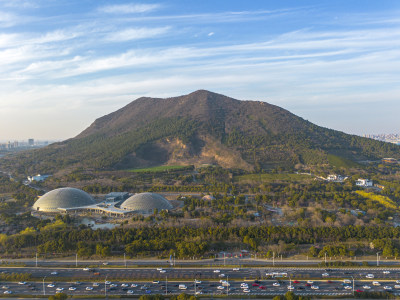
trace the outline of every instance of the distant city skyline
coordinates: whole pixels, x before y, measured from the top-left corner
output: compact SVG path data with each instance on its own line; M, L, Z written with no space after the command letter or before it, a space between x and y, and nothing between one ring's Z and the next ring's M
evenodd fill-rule
M400 2L395 0L369 1L354 0L320 1L315 0L249 1L180 1L176 0L156 1L98 1L0 0L0 118L0 140L62 140L74 137L90 125L95 119L112 112L142 96L157 97L178 96L202 89L226 95L235 99L264 101L285 108L293 113L318 125L362 136L367 134L396 133L400 131L399 111L400 107Z

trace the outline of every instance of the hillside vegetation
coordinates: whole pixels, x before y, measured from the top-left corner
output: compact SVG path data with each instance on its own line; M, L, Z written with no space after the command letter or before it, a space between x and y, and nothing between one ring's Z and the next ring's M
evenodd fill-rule
M297 164L330 164L341 167L351 167L355 165L354 161L387 157L400 158L399 146L343 133L317 126L281 108L264 102L252 101L240 101L221 95L201 90L184 96L164 99L152 98L140 98L112 113L98 119L89 127L76 137L62 142L53 144L43 149L22 153L7 159L2 159L0 167L4 169L11 169L21 174L31 174L35 172L54 173L60 170L71 170L81 167L97 170L116 170L144 168L163 165L191 165L212 164L230 168L238 168L246 170L257 170L274 168L278 166L290 168Z

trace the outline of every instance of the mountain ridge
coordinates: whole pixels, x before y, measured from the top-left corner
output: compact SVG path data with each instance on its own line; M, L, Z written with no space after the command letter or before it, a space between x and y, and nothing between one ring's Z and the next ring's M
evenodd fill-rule
M18 157L14 162L21 171L54 172L58 169L70 169L82 167L97 169L121 169L169 164L190 164L197 165L206 163L220 165L226 168L242 168L250 171L256 169L269 169L277 166L292 167L297 164L329 164L328 155L336 155L349 160L378 159L386 156L400 158L400 147L318 126L280 107L261 101L239 100L204 90L200 90L179 97L161 98L142 97L111 113L97 119L76 137Z

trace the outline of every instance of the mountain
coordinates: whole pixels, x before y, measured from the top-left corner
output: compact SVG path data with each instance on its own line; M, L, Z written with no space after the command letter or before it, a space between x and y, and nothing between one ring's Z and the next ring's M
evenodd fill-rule
M203 90L200 90L187 95L165 99L143 97L133 101L124 107L100 118L76 137L32 152L28 152L2 162L3 166L17 168L21 173L44 172L54 173L56 170L82 167L96 169L124 169L169 164L180 164L185 165L216 164L229 168L239 168L249 170L282 166L293 166L297 164L327 164L331 159L351 161L389 157L400 158L399 146L364 138L317 126L277 106L258 101L241 101L222 95Z

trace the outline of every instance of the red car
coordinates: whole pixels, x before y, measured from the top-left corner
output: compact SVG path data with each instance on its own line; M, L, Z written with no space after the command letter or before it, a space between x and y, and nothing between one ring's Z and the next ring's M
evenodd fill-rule
M264 286L259 286L259 289L265 290L267 288Z
M327 283L332 283L332 281L331 280L327 280Z
M306 283L305 286L310 287L311 285L312 284Z
M260 285L256 283L253 283L252 286L254 287L258 287Z
M358 289L355 291L359 293L363 292L363 290Z
M294 280L293 283L296 284L301 283L297 280Z

